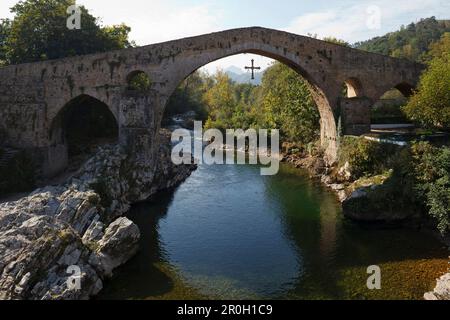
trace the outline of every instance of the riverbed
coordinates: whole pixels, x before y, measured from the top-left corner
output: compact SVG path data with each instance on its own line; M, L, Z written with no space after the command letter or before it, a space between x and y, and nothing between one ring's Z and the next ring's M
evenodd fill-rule
M106 283L98 299L422 299L424 293L434 287L436 279L447 270L449 253L446 247L431 235L411 229L392 227L356 224L343 218L340 205L333 193L326 189L318 182L309 178L305 171L282 165L277 176L261 176L258 166L244 165L201 165L179 188L159 194L151 201L133 206L128 217L138 224L142 235L139 253L124 266L117 270L114 277ZM381 290L368 290L366 283L368 278L367 269L371 264L381 267Z

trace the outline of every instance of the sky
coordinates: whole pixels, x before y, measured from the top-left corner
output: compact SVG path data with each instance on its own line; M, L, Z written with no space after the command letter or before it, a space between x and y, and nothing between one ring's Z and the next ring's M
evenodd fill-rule
M138 45L145 45L239 27L258 26L287 31L303 35L313 34L321 38L328 36L339 38L351 43L364 40L399 29L401 25L405 25L423 18L433 16L439 19L450 19L450 0L339 0L229 0L77 0L77 4L83 5L95 16L100 17L103 24L107 25L125 23L132 28L130 39L135 41ZM255 64L265 69L272 60L262 57L248 54L235 56L220 60L205 67L209 72L213 72L218 68L225 69L232 65L242 68L250 63L250 59L255 59ZM0 18L12 17L8 9L18 0L0 0Z

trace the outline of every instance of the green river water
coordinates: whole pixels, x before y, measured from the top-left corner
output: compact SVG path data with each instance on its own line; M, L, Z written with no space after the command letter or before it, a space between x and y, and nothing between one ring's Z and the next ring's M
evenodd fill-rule
M202 165L176 190L159 194L151 201L134 206L127 216L140 226L142 237L139 253L124 266L117 270L113 278L106 283L99 299L421 299L425 292L433 288L436 278L446 271L448 264L448 251L438 240L428 234L410 229L356 224L344 218L335 195L307 176L304 171L283 165L277 176L261 176L258 166L242 165ZM382 273L382 290L368 290L366 283L368 276L367 269L371 264L380 266Z

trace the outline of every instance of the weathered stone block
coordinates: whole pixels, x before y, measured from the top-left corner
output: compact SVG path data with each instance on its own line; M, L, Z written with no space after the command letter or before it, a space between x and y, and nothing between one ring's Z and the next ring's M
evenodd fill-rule
M344 134L349 135L361 135L370 132L370 128L371 122L370 118L371 112L371 100L367 98L341 98L340 103L343 128L344 128Z

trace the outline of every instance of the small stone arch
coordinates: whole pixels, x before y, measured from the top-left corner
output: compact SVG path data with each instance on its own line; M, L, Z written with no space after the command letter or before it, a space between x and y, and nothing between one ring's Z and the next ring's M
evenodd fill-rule
M415 87L414 86L409 84L410 83L402 82L393 87L400 91L403 95L404 96L408 98L409 97L414 93L415 89Z
M344 81L344 86L343 84L345 96L347 98L351 98L360 97L364 95L363 92L363 88L360 80L354 77L350 77Z
M87 156L89 150L99 145L109 143L117 143L118 139L119 127L118 122L114 114L110 109L107 104L89 95L83 94L72 99L62 107L52 121L49 130L49 135L50 147L49 145L47 164L44 169L44 175L48 177L54 176L66 169L73 157Z
M145 71L139 70L134 70L127 75L126 80L126 86L128 91L139 92L147 92L150 88L152 84L152 82L149 76Z
M380 99L388 92L392 90L398 91L404 98L408 98L413 94L416 89L416 86L411 84L410 82L402 81L392 81L385 83L382 85L376 87L376 91L375 89L369 96L372 100L374 103Z
M384 89L384 91L380 92L377 99L374 100L371 106L371 123L375 125L382 124L384 125L389 124L409 123L409 122L402 110L402 107L406 105L408 101L408 97L412 95L414 91L414 87L404 82L403 82L398 85L392 86Z

